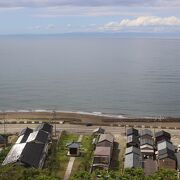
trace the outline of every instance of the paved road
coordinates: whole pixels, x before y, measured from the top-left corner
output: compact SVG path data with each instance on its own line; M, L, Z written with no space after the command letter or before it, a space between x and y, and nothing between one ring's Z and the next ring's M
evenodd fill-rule
M96 128L100 126L88 126L82 125L64 124L57 124L56 126L58 131L66 130L73 133L83 134L87 134L92 133L92 131ZM38 125L36 124L7 124L5 127L5 132L12 133L19 133L22 129L26 127L34 128ZM127 130L123 127L121 127L115 126L117 127L107 126L101 126L107 131L105 132L109 132L113 134L125 134L125 130ZM4 133L4 125L2 124L0 124L0 133ZM167 130L170 131L172 134L172 132L176 134L180 134L180 130ZM157 131L159 129L152 129L153 131Z

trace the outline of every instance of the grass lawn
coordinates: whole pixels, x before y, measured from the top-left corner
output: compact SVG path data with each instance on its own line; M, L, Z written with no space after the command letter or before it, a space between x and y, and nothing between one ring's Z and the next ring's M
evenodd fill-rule
M57 156L60 164L60 167L57 173L57 177L61 179L63 179L67 166L67 165L69 161L69 157L65 154L67 154L66 144L74 140L75 141L77 141L79 136L75 134L70 134L64 131L61 136L60 139L58 146Z
M72 175L79 170L84 170L88 171L90 168L92 157L92 153L93 149L92 142L93 137L90 135L87 135L83 136L83 138L81 142L81 155L80 157L76 157L73 167L71 175Z

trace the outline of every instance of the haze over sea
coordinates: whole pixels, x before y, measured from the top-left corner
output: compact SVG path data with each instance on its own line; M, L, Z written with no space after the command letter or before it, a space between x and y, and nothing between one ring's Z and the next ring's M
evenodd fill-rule
M3 36L0 39L0 110L41 109L52 109L68 111L101 112L109 114L117 114L131 116L165 116L180 117L180 39L151 38L132 38L84 36Z

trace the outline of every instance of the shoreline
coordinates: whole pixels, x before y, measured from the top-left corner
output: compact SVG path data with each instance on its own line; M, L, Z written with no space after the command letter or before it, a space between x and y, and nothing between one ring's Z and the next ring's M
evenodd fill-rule
M73 111L64 111L56 110L58 111L48 110L42 110L38 109L40 110L27 110L7 111L0 111L0 120L7 119L5 120L11 119L18 120L25 119L38 120L40 119L49 120L54 118L54 115L56 120L64 120L81 122L85 122L92 121L93 123L106 122L104 123L121 122L180 122L180 117L130 117L123 115L104 114L100 112L93 112Z

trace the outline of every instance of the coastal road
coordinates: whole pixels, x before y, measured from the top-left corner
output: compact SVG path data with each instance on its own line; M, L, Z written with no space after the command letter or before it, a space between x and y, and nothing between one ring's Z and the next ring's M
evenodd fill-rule
M99 126L89 126L83 125L65 124L57 124L56 126L56 130L59 131L65 130L69 132L81 134L88 134L92 133L93 130L99 127ZM27 127L32 128L34 128L38 125L36 124L6 124L4 127L4 124L0 124L0 133L19 133L22 129ZM115 126L117 127L107 126L100 126L103 128L107 131L105 132L109 132L113 134L120 134L124 135L126 130L129 127L121 127ZM172 131L180 134L180 130L175 130L169 129L168 131ZM154 131L157 131L161 128L155 129L151 128L153 132ZM55 130L54 128L53 130Z

